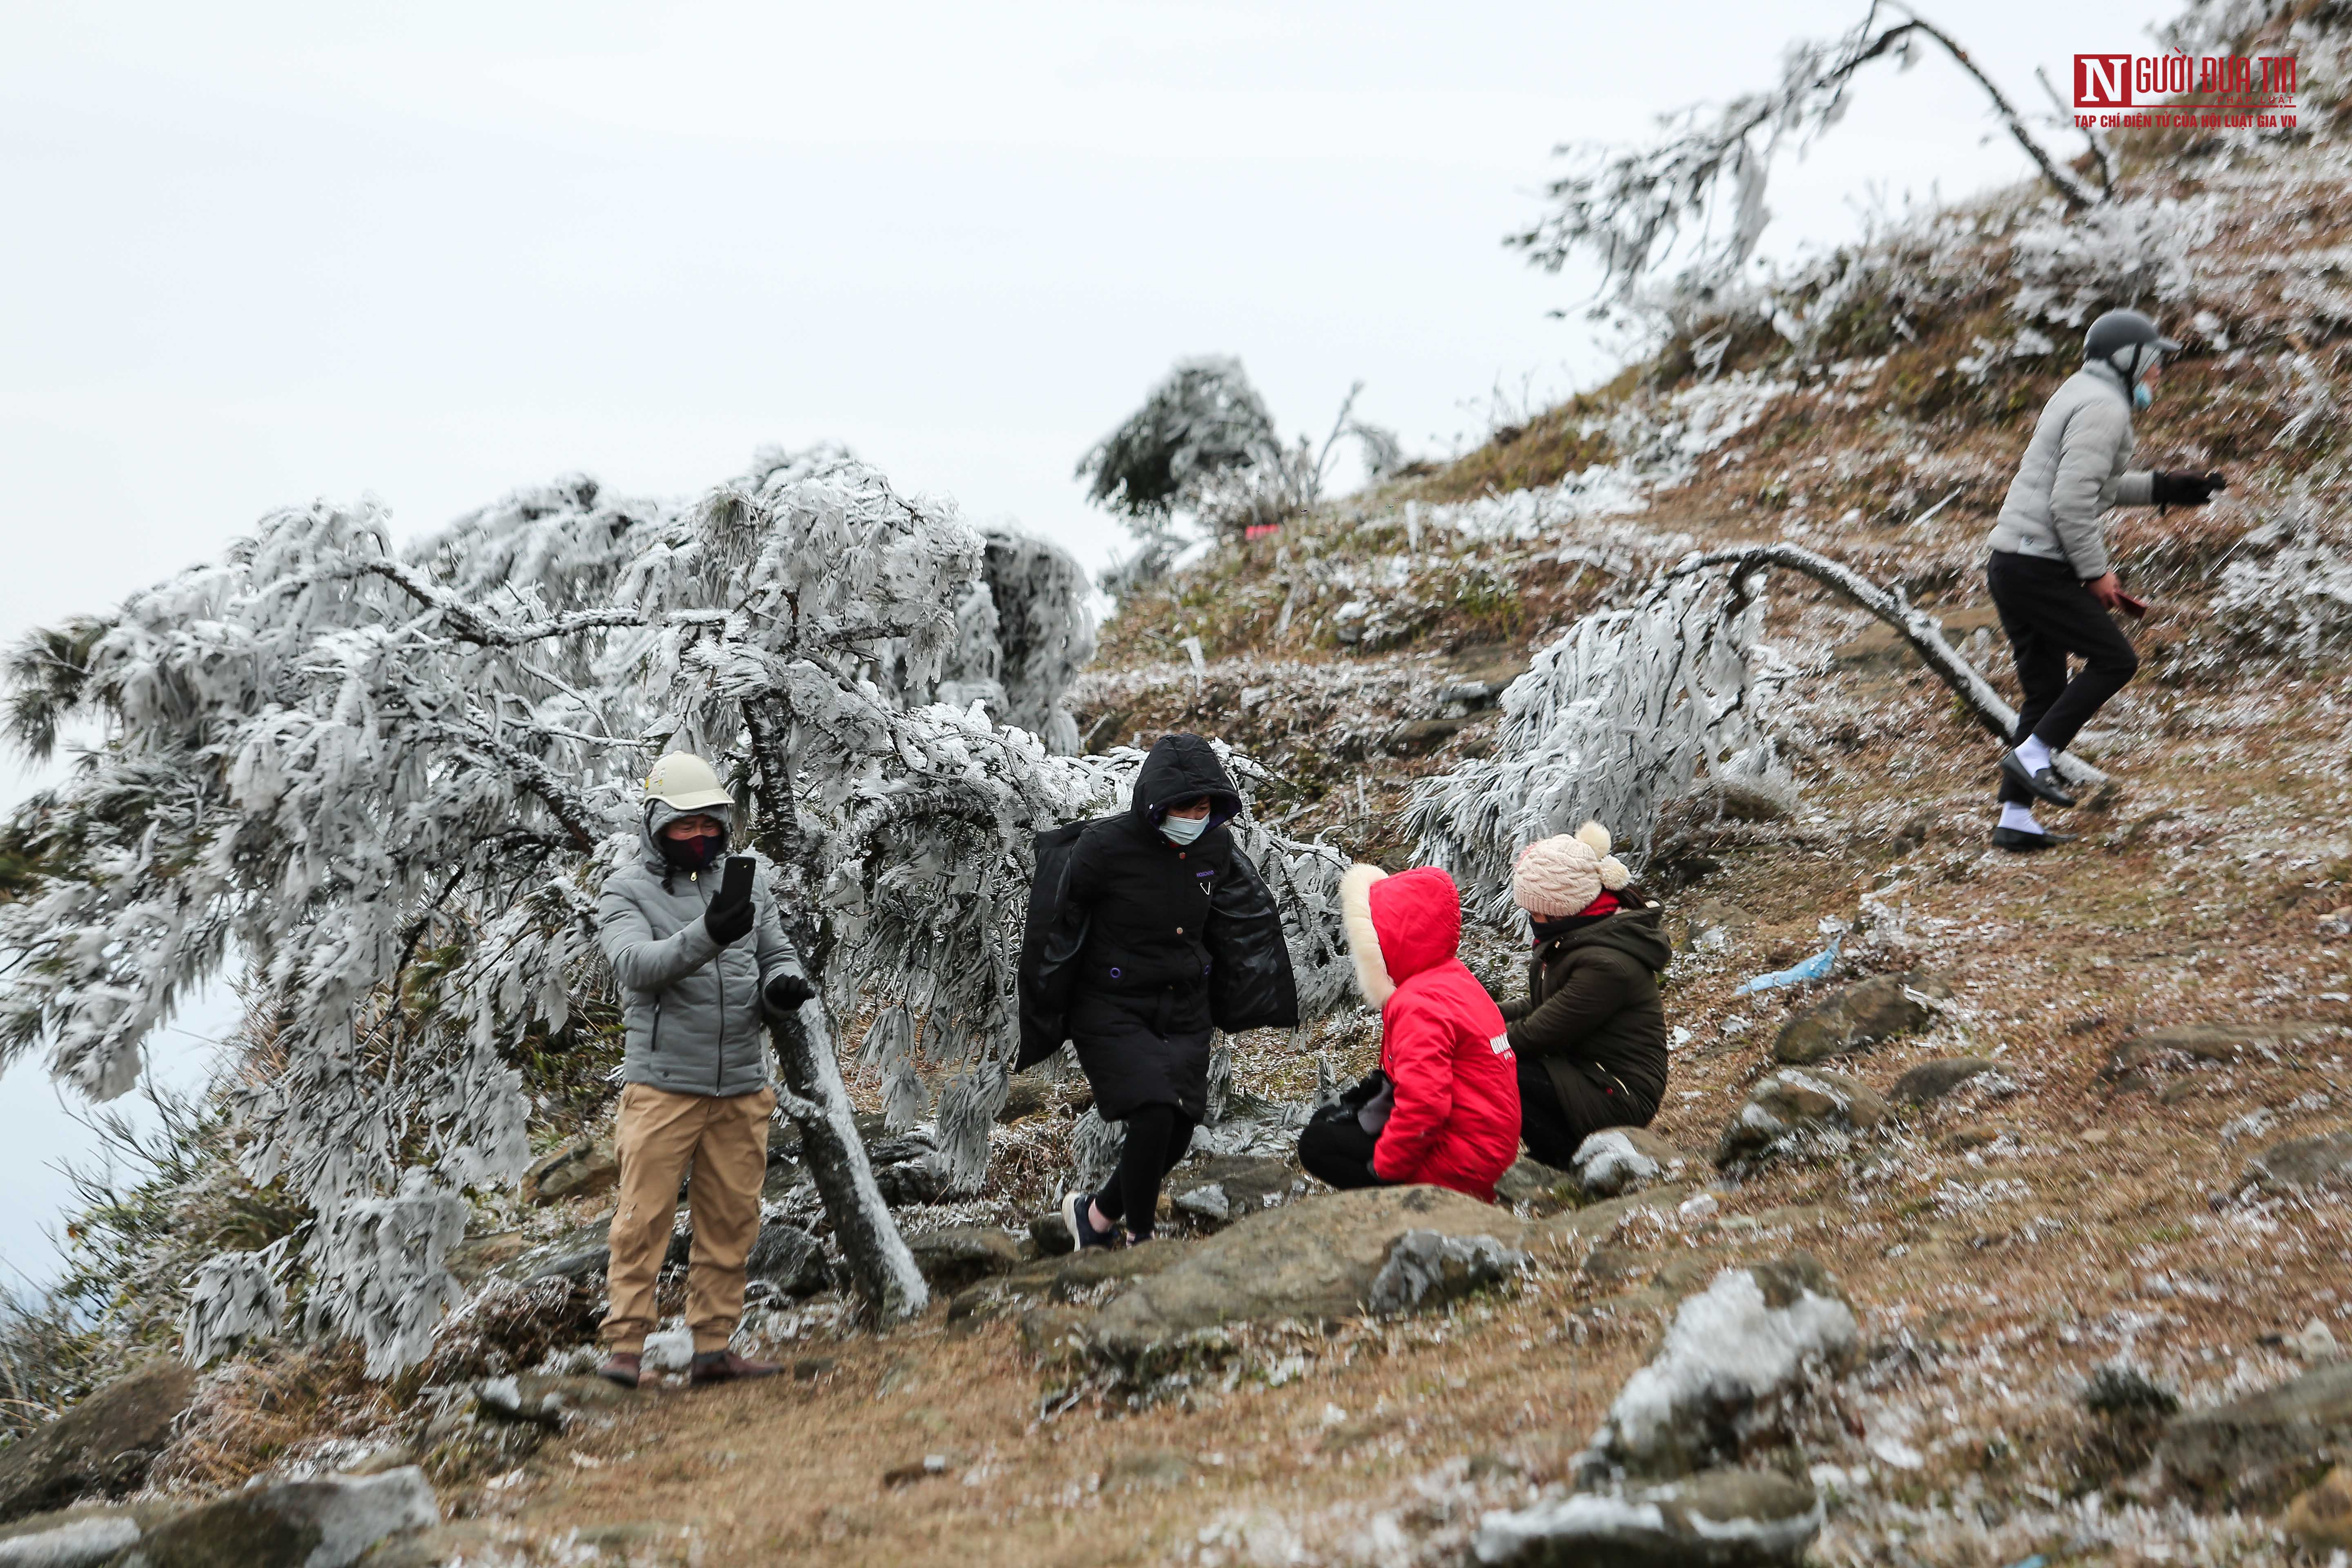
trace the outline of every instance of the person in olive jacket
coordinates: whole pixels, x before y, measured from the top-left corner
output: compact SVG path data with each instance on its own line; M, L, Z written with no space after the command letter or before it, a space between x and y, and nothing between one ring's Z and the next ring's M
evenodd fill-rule
M1565 1169L1588 1135L1610 1126L1646 1126L1656 1114L1667 1077L1666 1032L1657 978L1671 962L1672 947L1663 931L1660 908L1632 884L1626 867L1609 855L1611 837L1599 823L1589 822L1575 834L1545 837L1523 850L1513 870L1514 900L1528 914L1533 939L1527 998L1500 1004L1517 1065L1524 1142L1533 1158Z
M1022 1042L1014 1070L1025 1069L1072 1041L1103 1121L1126 1123L1118 1170L1100 1194L1066 1194L1062 1210L1076 1246L1086 1247L1151 1236L1161 1180L1185 1154L1204 1113L1213 1032L1297 1024L1296 985L1280 918L1271 893L1226 826L1244 804L1209 742L1196 734L1163 736L1142 763L1128 812L1040 834L1019 976Z

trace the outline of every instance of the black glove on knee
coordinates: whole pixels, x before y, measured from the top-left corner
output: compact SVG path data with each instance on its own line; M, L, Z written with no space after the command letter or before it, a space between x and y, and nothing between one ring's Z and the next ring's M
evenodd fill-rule
M2200 506L2207 504L2214 494L2226 488L2227 479L2218 469L2200 473L2174 470L2159 470L2153 475L2152 500L2159 506Z
M815 995L814 990L804 977L795 973L787 972L778 974L769 981L764 990L765 1001L773 1011L785 1014L793 1013Z

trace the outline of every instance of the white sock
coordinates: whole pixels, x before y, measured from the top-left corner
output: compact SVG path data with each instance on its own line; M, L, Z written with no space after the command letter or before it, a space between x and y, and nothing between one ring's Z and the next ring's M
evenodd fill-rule
M2037 820L2029 807L2018 803L2003 803L1999 827L2036 834L2045 834L2046 830Z
M2052 764L2052 752L2039 737L2030 736L2015 747L2016 753L2030 773L2038 773Z

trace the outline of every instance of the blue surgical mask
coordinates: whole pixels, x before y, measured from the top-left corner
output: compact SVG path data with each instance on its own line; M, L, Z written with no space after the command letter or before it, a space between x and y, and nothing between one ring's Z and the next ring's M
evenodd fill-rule
M1210 816L1193 817L1181 817L1170 815L1162 817L1160 826L1160 832L1175 845L1189 845L1195 841L1207 830L1211 821Z
M2135 384L2132 392L2132 401L2135 408L2143 410L2148 407L2152 402L2153 396L2151 389L2143 382Z

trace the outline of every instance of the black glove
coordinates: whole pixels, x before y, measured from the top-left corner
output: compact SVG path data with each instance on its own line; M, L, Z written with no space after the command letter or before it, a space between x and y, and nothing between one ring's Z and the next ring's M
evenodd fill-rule
M1375 1068L1370 1075L1340 1094L1337 1102L1352 1113L1375 1100L1391 1086L1391 1080L1382 1069Z
M792 1014L817 994L805 978L797 973L786 972L778 974L767 983L763 994L770 1008L781 1014Z
M2227 481L2221 471L2214 470L2200 473L2174 470L2159 470L2153 475L2152 500L2159 506L2201 506L2207 504L2214 494L2225 489Z
M728 858L719 893L706 906L705 927L713 940L725 946L749 933L756 923L751 896L756 865L751 857L731 856Z

